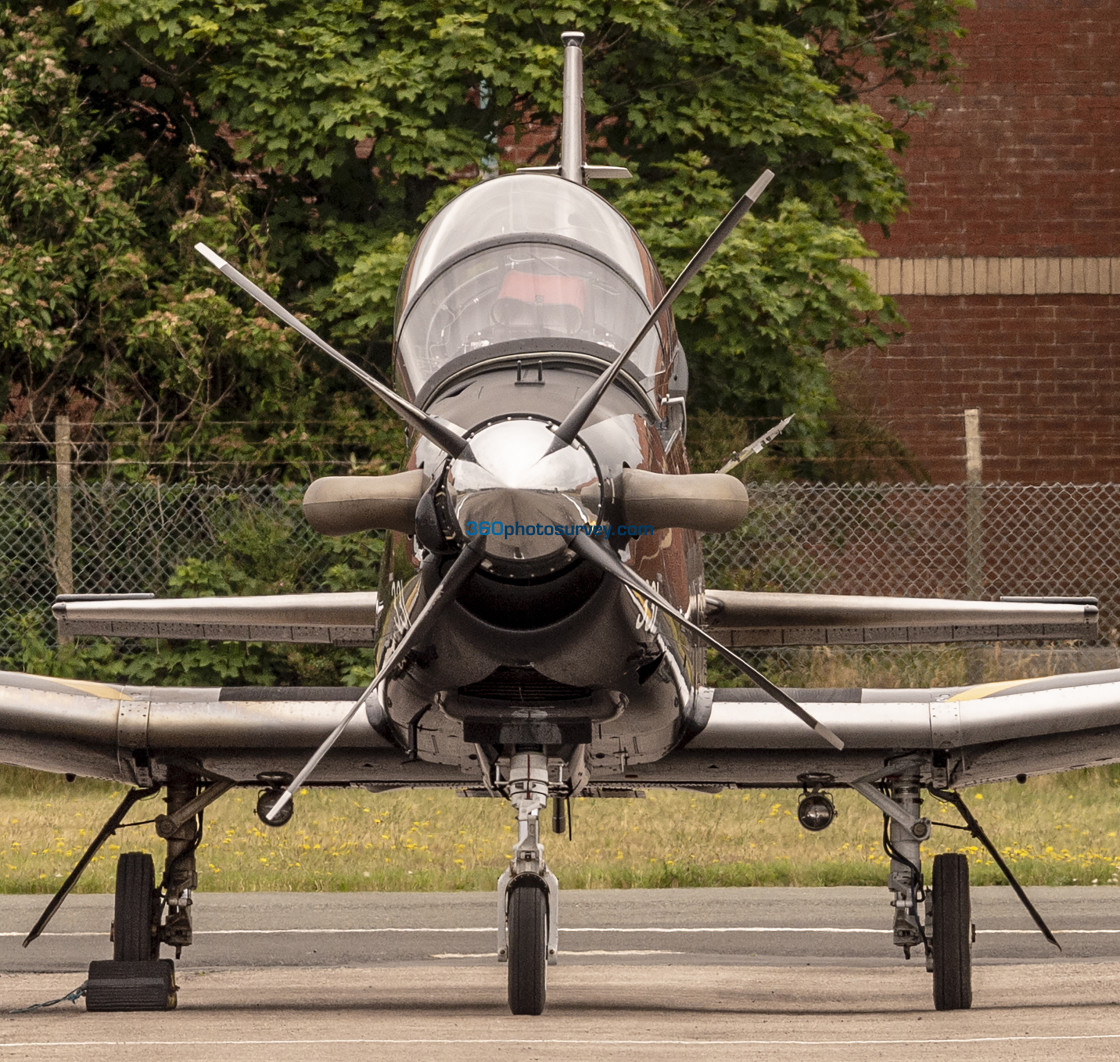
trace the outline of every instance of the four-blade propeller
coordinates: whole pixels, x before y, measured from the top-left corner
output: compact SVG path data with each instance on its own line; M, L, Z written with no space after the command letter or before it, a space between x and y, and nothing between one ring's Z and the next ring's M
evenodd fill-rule
M551 455L572 445L636 348L754 204L774 175L768 169L732 208L660 300L628 347L605 369L557 427L537 463L544 463ZM382 661L373 680L291 783L266 817L274 819L341 736L346 727L385 680L391 676L487 557L485 534L471 537L399 642ZM469 438L460 429L436 418L406 400L341 354L251 281L204 244L195 245L198 253L267 309L360 379L411 427L461 464L475 460ZM839 737L747 662L686 617L623 562L609 545L579 533L567 539L568 547L581 560L596 567L667 614L741 670L752 682L837 749L845 747ZM379 512L388 505L393 509L393 526L408 522L406 510L416 498L418 512L425 497L423 483L410 480L381 497L344 499L334 485L321 487L312 506L324 509L319 518L328 533L345 533L366 526L353 502ZM400 477L424 479L416 473L401 473Z

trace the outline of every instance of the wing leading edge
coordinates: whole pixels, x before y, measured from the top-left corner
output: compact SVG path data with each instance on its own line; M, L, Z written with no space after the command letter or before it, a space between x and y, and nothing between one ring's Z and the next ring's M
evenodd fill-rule
M699 689L707 722L694 738L659 762L628 766L626 778L639 785L796 785L804 775L825 775L835 785L889 774L889 764L900 757L918 758L928 781L943 788L1120 762L1120 670L963 687L901 690L867 689L790 690L791 695L846 739L843 753L823 746L783 708L755 689ZM188 760L206 773L250 783L260 771L295 771L353 702L356 691L346 688L176 688L130 687L0 672L0 743L6 763L63 773L71 772L147 786L158 781L167 763ZM312 781L392 787L469 784L474 778L457 767L406 761L399 745L364 718L355 718Z
M309 755L349 708L358 692L349 688L235 687L195 688L137 687L0 672L0 762L58 773L70 773L144 786L164 783L169 766L188 766L192 773L253 784L261 772L296 774ZM463 784L464 775L456 768L406 761L401 747L364 715L353 720L311 781L333 785L357 784L385 788Z
M1096 639L1098 611L1096 598L1009 598L998 601L983 601L844 595L776 593L710 590L705 593L703 623L733 647L804 645L897 644L1028 639Z
M153 637L169 639L205 639L231 641L258 641L349 646L375 646L379 606L376 592L338 592L213 598L157 599L150 595L70 595L57 598L53 608L60 636L96 635L118 637Z

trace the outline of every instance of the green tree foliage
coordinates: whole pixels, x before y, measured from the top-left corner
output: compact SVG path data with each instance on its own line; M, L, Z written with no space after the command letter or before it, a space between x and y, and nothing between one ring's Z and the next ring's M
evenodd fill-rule
M57 15L34 8L24 16L7 9L0 17L0 232L0 358L7 367L4 426L12 468L46 460L56 414L70 415L83 464L137 478L155 473L164 478L207 476L229 482L283 475L305 480L309 469L338 459L338 439L379 466L398 461L400 430L373 415L372 405L345 382L310 367L292 337L266 314L246 307L192 250L199 239L227 249L265 287L277 290L280 282L271 270L268 229L253 217L245 175L212 164L196 143L150 141L132 129L127 95L111 99L93 94L70 55L81 50L72 25Z
M103 378L106 362L112 360L136 318L146 312L150 264L143 255L143 228L137 212L152 183L140 157L114 157L99 150L108 131L77 99L77 79L63 64L60 23L44 16L22 19L10 12L0 15L0 233L0 351L9 370L6 399L20 419L37 428L45 412L79 381Z
M645 0L526 6L498 0L464 0L451 6L420 0L254 3L205 0L82 0L70 9L84 38L85 83L124 115L137 144L194 144L222 173L251 173L250 212L268 231L269 264L288 280L284 295L324 323L333 338L385 368L398 270L421 224L466 179L474 178L507 140L554 122L559 109L562 30L584 29L588 119L601 161L626 162L640 179L631 187L605 190L633 219L667 274L677 271L738 193L767 165L780 174L758 213L680 307L682 334L693 357L698 402L760 417L797 411L803 436L821 437L832 396L823 359L829 349L885 341L896 317L843 260L865 250L852 222L890 223L906 201L891 155L903 143L900 128L858 102L868 85L905 87L925 77L946 78L960 0L708 1L698 4ZM554 141L538 161L555 161Z

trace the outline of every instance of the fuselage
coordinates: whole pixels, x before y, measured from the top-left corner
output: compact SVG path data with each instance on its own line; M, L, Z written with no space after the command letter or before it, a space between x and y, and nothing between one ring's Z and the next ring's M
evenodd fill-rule
M549 454L550 435L607 365L629 346L663 292L661 277L633 228L606 201L580 184L549 175L526 173L492 179L467 190L430 222L418 240L401 283L395 333L396 372L409 399L467 436L472 452L455 460L423 438L413 448L409 467L423 470L431 483L410 542L416 577L398 591L387 617L381 649L395 644L469 538L484 533L487 559L404 670L381 690L381 709L420 758L472 768L480 746L542 745L561 753L583 745L600 775L624 774L626 763L655 760L693 731L699 709L693 693L703 676L703 656L691 648L676 622L566 548L572 534L587 534L609 544L635 571L684 613L702 592L702 561L696 532L632 523L619 484L626 469L678 475L689 472L684 444L684 355L667 312L639 346L569 448Z

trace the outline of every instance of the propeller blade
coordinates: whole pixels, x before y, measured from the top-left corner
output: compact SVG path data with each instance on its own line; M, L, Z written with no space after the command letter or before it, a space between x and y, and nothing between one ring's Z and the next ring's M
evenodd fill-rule
M214 267L282 321L349 371L360 380L417 432L451 455L457 457L466 449L466 442L460 434L407 401L330 345L280 304L205 244L197 243L194 249Z
M784 707L838 750L844 749L844 742L829 728L815 718L784 691L751 665L678 611L674 606L627 567L606 544L581 534L569 540L572 550L607 573L615 577L632 590L661 608L744 673L763 691Z
M472 539L456 559L401 640L391 652L373 679L344 717L323 742L266 815L269 822L275 818L334 745L346 727L379 685L422 635L428 631L445 607L453 600L465 581L485 558L484 547L487 535L482 534Z
M775 175L768 168L729 211L659 301L642 327L626 349L597 379L559 426L549 453L571 444L625 364L662 314L670 308L681 292L713 255L759 198Z

